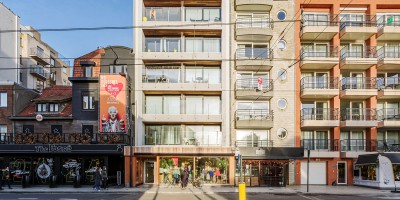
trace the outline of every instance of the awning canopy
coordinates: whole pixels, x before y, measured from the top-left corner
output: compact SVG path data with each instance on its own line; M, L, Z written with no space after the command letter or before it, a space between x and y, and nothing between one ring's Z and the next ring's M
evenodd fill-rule
M362 165L375 164L377 163L378 155L381 155L387 157L392 163L393 164L400 164L400 153L379 153L377 154L371 154L359 155L357 160L356 165Z

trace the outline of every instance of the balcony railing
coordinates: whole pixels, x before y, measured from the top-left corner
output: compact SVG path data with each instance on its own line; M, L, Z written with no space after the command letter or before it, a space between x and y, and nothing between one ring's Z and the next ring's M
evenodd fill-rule
M153 133L145 133L145 145L159 145L174 146L172 145L179 146L189 145L200 146L222 146L222 132L217 131L211 132L188 132L176 131L172 130L170 131L164 131L158 132L154 131Z
M385 58L400 58L400 46L382 46L377 50L377 54L378 60L381 60Z
M247 47L243 48L238 48L236 52L236 57L239 59L272 59L272 53L268 47L260 47L256 48Z
M44 61L48 64L50 64L50 56L44 53L44 50L41 49L36 47L37 48L31 48L30 51L30 55L36 56L43 60Z
M357 47L353 47L351 48L347 46L345 46L340 50L341 56L340 58L342 59L351 58L377 58L377 47L375 46L364 46L358 50Z
M261 79L261 84L259 84L259 79L257 78L250 78L246 79L237 79L236 82L236 90L264 90L269 91L273 89L273 80L271 79Z
M193 100L178 100L172 99L170 100L162 100L158 101L148 102L150 100L145 100L145 114L162 115L221 115L221 100L216 101L215 99L202 99L201 101ZM186 109L180 109L184 107Z
M373 121L377 120L377 110L372 108L345 108L340 111L341 115L341 121L351 120L352 121Z
M32 74L36 74L39 75L44 78L48 78L50 73L49 70L45 69L43 66L39 65L31 65L30 69L30 73Z
M16 134L10 133L0 133L0 144L130 144L130 136L126 134L122 133L88 133L90 134L72 133L52 134L40 133L29 134L17 133Z
M367 141L364 139L343 139L345 140L340 140L340 147L341 151L366 151L367 149Z
M337 77L328 77L320 76L316 77L312 76L314 77L303 77L301 80L301 89L338 89L339 87L339 78Z
M377 111L378 115L378 120L383 121L383 120L392 121L400 121L400 117L399 108L384 108L386 109L381 109Z
M340 25L340 30L341 30L347 27L376 27L377 24L376 19L376 15L369 15L351 14L343 14L343 16L341 16Z
M238 17L236 21L236 28L273 28L273 20L267 17Z
M303 108L301 111L301 120L339 120L339 109L337 108Z
M236 140L236 146L241 147L273 147L273 141L271 140Z
M396 15L383 15L378 18L377 23L378 30L382 29L386 26L399 27L400 25L400 15L398 14Z
M202 83L217 84L221 83L221 69L218 67L188 67L182 70L180 66L157 66L153 67L149 67L143 68L143 72L142 81L144 83ZM184 74L184 77L181 75Z
M301 141L301 147L303 147L306 149L314 150L331 151L338 151L339 144L339 140L337 139L304 139L302 140Z
M377 81L377 85L378 89L400 89L400 78L398 77L388 77L384 78L378 78Z
M181 7L146 7L144 11L144 20L151 21L181 21Z
M307 47L303 47L301 50L301 59L307 58L311 58L315 57L320 58L338 58L338 47L336 46L326 46L326 49L324 50L316 50L308 49Z
M377 89L377 78L373 77L345 77L341 79L341 86L342 90L351 89Z
M377 149L378 151L391 152L400 152L400 148L399 141L397 140L391 139L387 139L385 140L378 140L377 143Z
M302 19L302 25L303 27L308 26L337 26L338 24L338 15L324 14L310 14L306 13L308 14L303 14Z
M236 119L239 120L273 120L273 112L272 110L264 109L238 109L236 112Z

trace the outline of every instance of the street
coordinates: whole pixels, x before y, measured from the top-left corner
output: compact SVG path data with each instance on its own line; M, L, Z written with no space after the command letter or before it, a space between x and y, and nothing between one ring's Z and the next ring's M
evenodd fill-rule
M129 200L135 199L144 200L174 200L178 199L193 200L230 200L237 199L237 193L219 193L215 194L199 193L177 193L173 194L169 193L126 193L122 194L104 193L83 193L79 194L65 193L54 193L56 194L44 193L27 194L19 193L5 193L0 195L0 200L89 200L93 199L98 200L106 200L110 199ZM345 200L352 200L381 199L400 199L400 194L381 194L364 196L362 195L347 196L335 195L306 195L302 194L286 195L280 195L257 193L250 193L246 195L248 200L259 200L263 199L280 200L338 200L336 199Z

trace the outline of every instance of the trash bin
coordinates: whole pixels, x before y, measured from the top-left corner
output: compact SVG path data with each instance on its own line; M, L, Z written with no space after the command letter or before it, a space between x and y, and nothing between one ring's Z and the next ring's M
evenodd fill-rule
M50 176L50 180L49 183L50 181L49 187L51 188L55 188L57 184L57 175L54 175Z
M75 177L74 184L74 188L78 188L81 187L81 176L80 175L76 175Z
M22 182L21 180L22 185L22 189L23 188L29 187L30 183L29 184L30 176L27 174L23 174L22 177Z

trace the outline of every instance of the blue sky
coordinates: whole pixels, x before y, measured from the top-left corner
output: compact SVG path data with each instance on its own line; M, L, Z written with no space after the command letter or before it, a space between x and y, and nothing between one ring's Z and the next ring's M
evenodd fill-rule
M133 4L132 0L0 0L17 15L19 16L23 25L28 26L32 26L37 29L54 28L98 27L107 26L132 26ZM41 32L42 40L43 40L67 58L75 58L95 50L99 46L105 47L109 45L121 45L131 47L133 44L132 29L124 30L108 30L86 31L56 32Z

